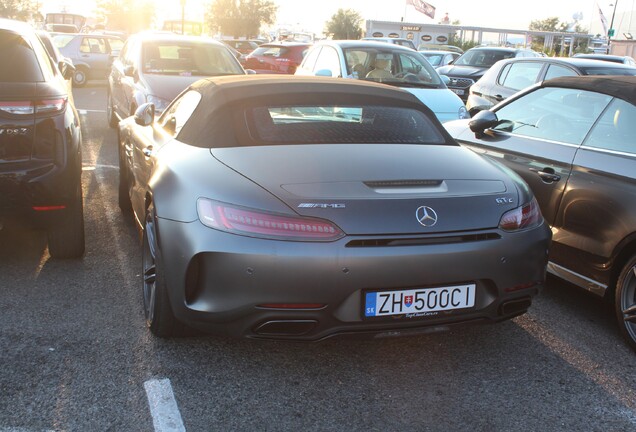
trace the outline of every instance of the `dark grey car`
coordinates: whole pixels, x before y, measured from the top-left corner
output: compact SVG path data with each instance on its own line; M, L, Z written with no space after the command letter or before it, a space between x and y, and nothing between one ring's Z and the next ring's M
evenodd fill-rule
M601 296L614 301L620 327L632 347L636 347L636 77L566 77L554 79L532 87L487 111L480 112L470 121L445 123L450 133L462 144L505 164L526 180L536 195L546 221L552 226L553 236L548 269L551 273Z
M153 104L140 105L135 116L120 122L120 207L133 213L143 230L143 288L147 321L153 334L171 336L184 324L208 331L246 337L313 340L344 334L372 334L384 336L440 331L453 325L503 321L525 312L543 282L550 232L527 185L498 164L456 145L429 109L408 91L362 81L309 77L267 76L212 78L196 82L176 99L155 122Z
M540 57L538 58L516 58L499 61L494 65L470 88L470 93L466 105L472 115L481 110L490 108L496 104L511 96L518 91L538 82L562 76L609 75L636 75L636 68L621 64L581 58L560 58Z
M107 107L107 117L111 127L115 127L120 119L133 115L138 106L151 101L159 115L174 98L192 83L206 76L245 75L245 71L226 45L211 39L193 36L186 36L169 33L156 33L148 32L130 36L117 58L113 62L108 78Z

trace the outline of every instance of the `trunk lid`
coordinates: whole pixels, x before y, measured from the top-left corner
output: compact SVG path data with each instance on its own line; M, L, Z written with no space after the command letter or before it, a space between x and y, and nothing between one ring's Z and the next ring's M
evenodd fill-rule
M518 206L518 193L512 180L491 162L460 146L406 145L299 145L212 149L213 156L219 161L250 179L277 197L300 215L327 219L335 223L348 235L418 234L496 228L503 213ZM423 206L433 209L437 217L436 223L423 225L419 221L418 209Z

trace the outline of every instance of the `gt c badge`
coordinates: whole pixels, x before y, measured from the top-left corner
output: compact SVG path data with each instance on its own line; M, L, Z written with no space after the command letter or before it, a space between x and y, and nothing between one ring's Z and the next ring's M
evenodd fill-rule
M420 206L416 211L416 218L421 225L425 227L432 227L437 223L438 217L435 211L431 207L425 206Z
M327 209L325 208L341 209L346 207L345 204L337 203L302 203L298 205L298 208L320 208Z

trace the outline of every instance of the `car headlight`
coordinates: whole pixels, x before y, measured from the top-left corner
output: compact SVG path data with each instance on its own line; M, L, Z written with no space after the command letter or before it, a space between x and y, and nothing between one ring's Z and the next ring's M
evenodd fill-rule
M334 241L344 236L343 232L334 224L326 220L297 216L291 216L271 213L260 210L245 208L203 198L198 198L197 207L199 219L203 224L211 228L236 234L254 237L285 240L302 241Z
M157 116L163 112L167 107L169 105L170 101L167 100L154 95L147 95L147 102L152 103L154 104L155 108L155 112Z
M458 111L459 119L467 119L471 118L471 117L466 107L462 105L459 109Z
M499 228L505 231L517 231L529 229L541 225L543 218L538 204L535 197L531 201L520 207L518 207L505 213L500 219Z

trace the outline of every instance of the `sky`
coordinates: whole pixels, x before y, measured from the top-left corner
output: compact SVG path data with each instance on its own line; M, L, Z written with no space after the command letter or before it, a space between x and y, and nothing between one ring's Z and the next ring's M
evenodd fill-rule
M582 13L581 25L591 30L593 34L602 33L598 10L599 4L609 24L615 2L617 1L615 27L619 36L623 32L636 33L636 0L537 0L528 1L512 0L432 0L428 1L436 10L435 19L431 19L415 10L412 6L405 6L407 0L273 0L279 7L277 17L278 23L299 30L305 30L320 34L325 24L340 8L356 10L365 20L403 21L414 23L438 23L447 12L451 21L459 20L461 25L526 30L530 22L556 16L563 22L572 22L574 13ZM65 7L68 12L75 12L90 15L94 7L94 0L39 0L45 12L57 11ZM153 0L157 5L160 17L180 18L180 0ZM203 6L208 0L186 0L186 18L196 19L202 17Z

